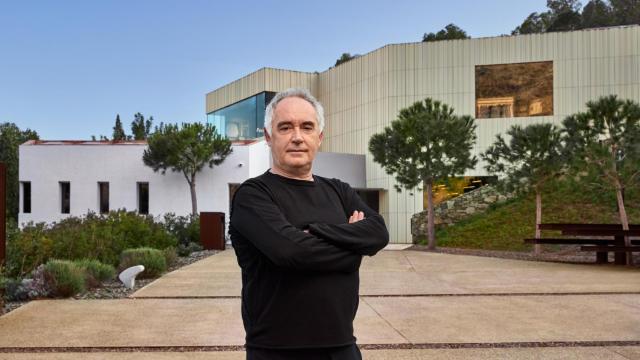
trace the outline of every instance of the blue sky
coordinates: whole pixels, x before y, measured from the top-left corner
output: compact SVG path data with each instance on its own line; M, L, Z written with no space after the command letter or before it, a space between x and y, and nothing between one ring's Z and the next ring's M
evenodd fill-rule
M111 135L116 114L120 114L127 132L135 112L154 116L155 122L186 122L205 121L205 93L265 66L303 71L325 71L344 52L363 54L388 44L420 41L423 33L438 31L449 23L455 23L473 37L496 36L509 33L531 12L545 10L546 0L478 0L420 1L407 0L383 1L223 1L185 0L33 1L1 0L0 5L0 122L15 122L21 129L30 128L36 130L42 139L90 139L91 135Z

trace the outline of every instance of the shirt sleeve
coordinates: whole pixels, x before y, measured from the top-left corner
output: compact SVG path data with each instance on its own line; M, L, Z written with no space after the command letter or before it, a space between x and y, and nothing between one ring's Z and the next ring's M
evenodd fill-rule
M354 272L358 270L363 256L332 244L325 240L297 228L288 221L266 191L251 183L246 183L237 190L234 197L230 225L239 233L249 241L263 254L277 266L304 270L323 271Z
M363 220L350 224L349 223L339 224L314 223L309 225L309 229L310 233L328 241L346 250L354 252L358 254L372 256L387 245L389 240L389 236L383 217L370 208L363 202L359 196L348 184L340 182L339 187L341 195L345 201L346 209L349 215L356 211L363 211L365 216Z

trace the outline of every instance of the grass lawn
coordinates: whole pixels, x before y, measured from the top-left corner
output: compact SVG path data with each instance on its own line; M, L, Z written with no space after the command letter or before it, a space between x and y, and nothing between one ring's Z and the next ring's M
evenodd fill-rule
M437 229L436 234L437 246L491 250L528 251L532 250L532 245L524 244L523 239L535 236L535 195L531 193L510 200L499 205L492 206L487 212L472 216L454 225ZM617 210L616 200L614 192L586 190L570 184L563 183L550 186L542 193L542 222L593 223L620 223ZM640 223L640 189L636 188L625 191L625 205L630 223ZM551 237L561 233L552 231L543 231L542 236ZM421 244L426 244L426 240L422 239Z

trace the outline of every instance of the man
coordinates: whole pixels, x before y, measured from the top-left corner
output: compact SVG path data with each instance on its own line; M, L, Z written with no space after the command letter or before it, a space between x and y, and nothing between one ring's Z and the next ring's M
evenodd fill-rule
M341 181L312 175L312 163L323 138L324 117L321 104L306 89L290 89L276 95L265 110L265 138L271 149L272 169L257 177L245 181L236 192L233 200L230 223L230 235L242 273L242 314L246 335L247 359L303 359L307 360L322 359L346 360L362 359L353 335L353 322L358 306L359 268L363 255L373 256L388 243L388 233L382 217L364 204L354 190Z

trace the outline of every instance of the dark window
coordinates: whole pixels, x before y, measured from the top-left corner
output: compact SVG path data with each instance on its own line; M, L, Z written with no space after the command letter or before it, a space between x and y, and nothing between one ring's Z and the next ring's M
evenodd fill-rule
M98 182L99 199L99 203L100 213L104 214L109 212L109 183L107 182Z
M23 213L31 213L31 183L29 182L22 182L22 205Z
M374 211L379 212L379 190L373 190L357 189L356 191L357 193L365 204Z
M553 64L550 60L546 62L538 62L492 65L480 65L475 67L476 113L476 118L522 117L553 115Z
M138 212L141 214L149 214L149 184L145 182L138 182L137 185L138 207Z
M60 191L61 209L61 213L65 214L69 214L70 212L70 182L59 182L60 186Z

